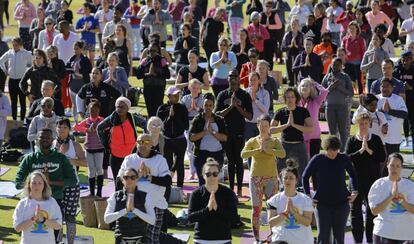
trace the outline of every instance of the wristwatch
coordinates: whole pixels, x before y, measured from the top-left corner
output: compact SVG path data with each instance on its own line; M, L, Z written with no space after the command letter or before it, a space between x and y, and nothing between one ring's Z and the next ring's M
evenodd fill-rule
M213 130L212 133L214 135L218 134L216 133L218 132Z

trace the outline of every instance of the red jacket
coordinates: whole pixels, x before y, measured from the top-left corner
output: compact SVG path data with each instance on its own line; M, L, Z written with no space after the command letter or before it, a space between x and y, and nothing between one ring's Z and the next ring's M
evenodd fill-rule
M264 51L264 41L270 38L270 36L265 26L264 26L260 24L258 26L254 26L252 22L251 24L248 25L247 30L249 34L250 43L261 53ZM256 40L253 40L253 38L256 38Z
M364 54L366 50L366 46L365 41L361 36L357 36L354 40L351 40L351 37L347 34L342 41L342 45L341 46L345 49L346 55L346 61L349 62L353 62L357 61L361 62Z
M256 67L250 62L249 62L242 64L242 66L241 71L239 76L240 78L240 82L246 89L249 85L249 74L254 71L255 71Z

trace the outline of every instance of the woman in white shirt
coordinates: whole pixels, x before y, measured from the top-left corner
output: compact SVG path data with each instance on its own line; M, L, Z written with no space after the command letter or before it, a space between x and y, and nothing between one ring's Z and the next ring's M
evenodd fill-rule
M414 234L413 230L414 220L414 183L409 180L410 179L401 178L401 172L403 163L403 159L401 155L397 153L393 153L388 157L387 166L389 173L387 177L380 178L372 185L368 195L368 200L372 213L378 216L374 219L373 240L373 244L394 243L402 243L406 241L414 240Z
M54 27L55 23L53 19L50 17L46 17L44 21L45 25L45 29L39 32L39 40L38 49L44 50L45 51L47 47L53 45L53 43L54 37L58 35L59 33Z
M314 240L311 227L312 216L313 212L312 199L302 193L296 191L296 186L299 179L299 173L294 161L289 158L286 162L287 167L282 170L281 174L284 190L271 197L267 202L269 220L269 224L272 230L272 242L283 241L290 243L313 244Z
M62 226L62 216L60 208L57 202L51 195L51 189L44 174L39 171L34 171L27 179L24 190L25 197L20 200L15 209L13 217L13 227L18 232L22 232L21 244L36 244L55 243L54 230L59 230Z

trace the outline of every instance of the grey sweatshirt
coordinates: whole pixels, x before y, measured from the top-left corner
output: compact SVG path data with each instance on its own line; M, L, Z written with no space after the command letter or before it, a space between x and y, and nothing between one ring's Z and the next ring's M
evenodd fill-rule
M375 49L367 50L364 55L363 58L361 65L361 71L363 71L367 73L367 79L378 79L382 77L383 76L381 68L381 64L384 59L388 59L389 57L388 53L381 48L379 48ZM376 58L378 62L377 64L373 62L374 58L374 54Z
M353 96L354 93L353 88L352 82L350 78L346 73L342 72L335 74L332 72L328 72L324 77L322 81L322 86L326 88L327 88L336 80L338 80L339 84L335 87L334 86L330 87L329 92L326 99L326 104L327 106L332 105L347 105L348 103L349 97Z

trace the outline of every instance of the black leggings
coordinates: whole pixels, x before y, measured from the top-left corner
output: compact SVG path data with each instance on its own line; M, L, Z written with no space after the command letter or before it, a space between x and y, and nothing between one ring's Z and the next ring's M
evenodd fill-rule
M366 208L365 219L365 233L366 239L368 243L372 243L373 238L372 236L374 223L373 222L374 217L368 204L368 194L370 187L373 183L365 180L359 179L359 185L358 194L356 198L352 204L351 211L351 216L352 232L354 239L356 243L362 243L363 239L364 231L364 225L362 209L362 205L364 204Z
M241 152L244 146L244 139L243 135L238 135L240 136L229 134L226 144L225 149L228 161L228 169L229 181L230 189L234 190L235 173L237 178L237 190L241 190L242 188L243 176L244 172L243 161L241 157Z
M5 84L7 77L3 71L3 70L0 69L0 91L4 92L5 88Z
M156 115L158 107L163 104L165 85L163 86L150 86L144 85L144 91L143 89L145 103L147 108L148 118L149 118Z
M113 177L115 184L115 191L121 190L122 188L122 181L120 185L119 183L121 181L117 181L117 176L121 166L124 159L125 158L119 158L111 154L110 157L110 164L113 175Z
M9 0L5 0L3 1L4 5L4 12L6 17L7 23L8 25L9 23L9 16L10 18L9 13Z
M21 90L19 86L20 79L9 79L9 84L8 84L10 96L11 101L12 115L13 120L17 120L17 103L19 99L21 109L20 113L21 121L23 121L25 117L26 113L26 97L22 91Z
M29 28L21 28L20 26L19 31L19 36L23 41L23 47L28 51L32 51L33 47L32 46L32 37L31 37L29 32Z
M309 155L310 153L309 159L313 157L315 155L320 153L321 143L321 139L310 139L309 146L310 146L309 149Z
M177 171L177 186L179 187L183 187L185 173L184 172L184 159L187 146L187 142L184 136L183 138L171 139L165 139L164 152L164 156L166 159L169 166L170 170L174 172Z

